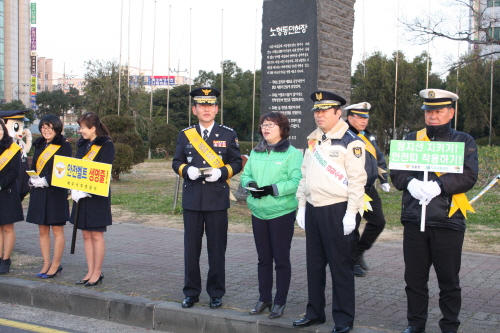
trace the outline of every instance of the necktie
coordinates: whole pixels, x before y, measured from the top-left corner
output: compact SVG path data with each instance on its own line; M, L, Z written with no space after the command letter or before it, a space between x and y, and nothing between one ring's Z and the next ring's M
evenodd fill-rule
M322 142L323 142L327 139L326 134L323 134L322 137Z
M204 139L206 141L208 138L208 130L206 129L202 132L204 133L203 137L203 141Z

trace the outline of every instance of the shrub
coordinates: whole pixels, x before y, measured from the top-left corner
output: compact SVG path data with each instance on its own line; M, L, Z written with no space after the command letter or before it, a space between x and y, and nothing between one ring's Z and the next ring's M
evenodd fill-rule
M484 137L477 140L476 139L476 144L479 146L489 146L489 137ZM500 137L493 137L492 136L491 141L492 146L500 146Z
M134 164L133 159L134 152L130 146L122 143L115 143L115 151L116 153L111 174L114 181L115 180L119 180L120 174L130 172Z
M165 152L165 156L166 158L169 154L172 155L175 153L176 144L179 131L175 126L171 124L161 123L159 124L157 123L153 125L150 140L150 149L154 152Z
M250 155L251 150L258 144L258 141L254 141L254 145L252 147L252 142L250 141L240 141L239 144L240 151L241 155Z
M112 175L113 179L119 180L119 174L130 172L133 165L144 162L147 155L147 149L144 145L143 140L137 132L135 126L135 122L132 117L128 116L109 115L101 119L111 133L111 137L116 146L121 145L120 149L116 147L116 153L114 163L113 162ZM122 145L129 147L131 149L125 149Z

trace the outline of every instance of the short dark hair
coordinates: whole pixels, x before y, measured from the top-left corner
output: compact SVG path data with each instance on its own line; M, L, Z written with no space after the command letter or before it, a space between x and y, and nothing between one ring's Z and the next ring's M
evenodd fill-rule
M63 126L62 122L58 116L52 114L48 114L48 115L43 116L39 123L38 128L40 132L43 125L46 125L52 127L56 134L56 138L62 134Z
M8 129L6 127L4 120L0 118L0 126L2 127L3 131L4 131L3 136L0 140L5 140L5 139L10 137L9 132L8 134Z
M279 126L281 139L286 139L289 137L291 128L289 120L286 115L280 112L271 112L266 114L265 114L260 117L259 128L259 133L262 137L262 128L260 127L266 120L271 121L275 123Z
M101 122L98 115L94 112L86 112L79 117L77 122L81 126L82 124L86 126L88 128L95 126L96 130L96 135L99 137L106 137L104 136L110 137L110 133L106 126Z

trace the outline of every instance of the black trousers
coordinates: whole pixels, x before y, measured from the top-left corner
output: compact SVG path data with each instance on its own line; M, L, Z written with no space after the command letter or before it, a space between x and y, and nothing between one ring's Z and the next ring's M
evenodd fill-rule
M260 219L252 215L252 221L253 231L258 257L259 301L271 303L272 301L273 273L273 261L274 259L276 274L276 293L273 304L282 305L286 304L291 278L291 270L290 253L291 243L294 232L294 226L296 211L284 215L273 219L265 220Z
M352 234L344 237L343 228L343 220L347 207L347 201L323 207L314 207L307 202L305 219L306 233L306 248L308 291L308 302L305 317L309 319L320 319L325 318L325 311L326 264L329 264L332 281L332 316L336 325L353 326L355 311L355 293L353 263L350 254L350 245L352 241Z
M351 252L352 258L355 264L358 264L358 257L363 254L364 251L370 249L384 229L386 222L383 212L381 199L375 186L372 187L364 192L373 200L370 203L372 207L372 211L369 210L364 212L363 217L367 222L360 238L359 228L361 220L361 217L358 213L356 221L356 228L353 232L353 241L351 245Z
M225 255L227 244L228 216L227 210L211 211L196 211L184 209L183 213L184 221L184 245L185 267L185 282L183 290L185 296L198 297L201 292L201 279L199 262L202 246L202 240L204 232L206 233L209 268L206 286L207 293L211 297L215 297L222 298L225 293Z
M417 327L425 327L428 315L428 305L429 297L428 284L430 268L433 264L437 277L440 291L439 296L439 304L443 317L439 322L440 327L443 332L457 332L460 322L458 318L461 307L461 289L459 281L459 274L461 266L461 258L464 232L442 227L426 227L425 233L420 231L420 224L405 222L404 227L403 252L404 250L406 291L408 303L407 317L409 325Z

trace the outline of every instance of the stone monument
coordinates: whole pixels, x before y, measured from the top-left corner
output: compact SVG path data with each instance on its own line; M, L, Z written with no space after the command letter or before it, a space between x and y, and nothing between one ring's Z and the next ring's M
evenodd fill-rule
M313 103L309 96L314 90L328 90L343 96L349 103L350 94L351 63L353 48L354 0L264 0L263 5L262 34L262 72L261 95L261 114L272 112L282 112L290 119L292 127L290 138L294 146L302 150L307 146L306 136L316 128L311 111Z

